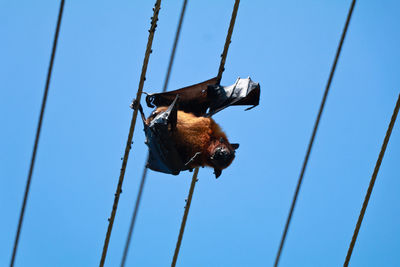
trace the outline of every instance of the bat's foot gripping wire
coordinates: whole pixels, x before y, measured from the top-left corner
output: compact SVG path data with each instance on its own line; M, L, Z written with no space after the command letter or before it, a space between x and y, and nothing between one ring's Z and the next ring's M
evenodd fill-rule
M144 114L142 105L135 99L134 99L131 104L130 107L131 108L134 110L139 110L140 113L143 121L146 121L145 115Z

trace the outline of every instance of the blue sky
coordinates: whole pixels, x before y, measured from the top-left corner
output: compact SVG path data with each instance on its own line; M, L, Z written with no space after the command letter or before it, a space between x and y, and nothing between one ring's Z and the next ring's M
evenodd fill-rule
M260 106L245 113L242 106L229 108L213 117L226 132L231 141L241 143L234 162L217 181L209 168L200 170L177 266L269 266L273 263L312 128L351 0L270 1L241 1L222 83L231 85L237 77L250 77L262 85ZM137 90L154 1L67 1L65 8L38 154L17 257L16 266L96 266L99 262L132 113L129 105ZM398 30L400 5L397 1L366 1L357 2L313 149L279 266L337 266L343 263L364 196L400 89L400 35ZM59 5L59 1L14 1L0 0L0 33L2 37L0 53L0 208L2 212L0 223L0 266L6 266L9 262L31 154ZM128 266L167 266L171 262L192 173L184 172L178 177L150 171L148 177L127 262ZM400 127L396 123L383 161L351 261L351 266L400 266L400 233L400 173ZM172 90L208 79L216 75L234 1L189 1L169 86ZM117 266L120 262L147 149L142 128L138 123L106 262L106 266ZM173 0L162 3L144 90L148 92L161 92L182 2Z

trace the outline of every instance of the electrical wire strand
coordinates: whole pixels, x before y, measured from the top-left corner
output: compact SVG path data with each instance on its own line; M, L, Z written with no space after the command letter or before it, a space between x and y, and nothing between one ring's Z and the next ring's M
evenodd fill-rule
M311 137L308 146L307 151L303 163L294 195L290 209L285 226L280 243L280 245L275 259L274 266L277 267L279 263L280 258L289 227L297 200L300 189L303 179L310 155L319 124L326 101L330 87L340 55L341 51L348 28L352 15L356 1L357 0L353 0L349 9L345 24L338 47L336 53L335 57L326 86L322 100L320 106Z
M104 266L113 225L118 205L120 194L122 191L122 186L125 174L126 166L128 161L129 153L131 148L134 130L138 113L138 109L134 109L132 117L127 141L121 169L113 205L110 218L108 220L109 222L105 239L101 258L100 263L100 267ZM153 9L154 13L151 19L151 25L144 59L138 88L136 98L137 101L140 102L141 97L145 80L150 55L152 52L152 46L154 35L157 25L159 11L161 7L161 0L157 0Z
M137 197L135 204L134 211L131 220L126 241L122 258L121 263L121 267L124 267L125 265L129 250L132 236L138 212L145 183L147 174L148 167L144 166L142 176Z
M379 155L372 175L366 195L359 216L352 238L345 260L343 267L347 267L348 266L357 237L361 226L370 197L381 165L393 128L399 111L400 105L400 94L399 94L395 108L392 115L391 120L386 133Z
M24 196L19 218L16 235L15 237L12 255L10 263L10 267L14 266L20 236L26 207L33 173L40 136L44 115L51 78L59 35L61 24L65 1L61 0L59 10L57 21L56 28L54 36L52 50L48 70L44 93L42 101L40 113L37 127L33 150L31 158L29 170L25 189Z
M176 245L173 258L172 260L171 267L175 267L179 253L182 241L188 215L192 198L197 180L198 173L200 168L196 167L194 173L193 172L192 180L188 195L187 202L182 220L177 242ZM223 72L225 68L224 68L229 47L231 42L231 38L233 31L239 6L240 0L235 0L235 2L232 13L227 35L223 51L221 55L221 59L218 72L217 79L217 84L219 84L221 80Z
M231 42L231 39L236 19L239 6L240 2L240 0L236 0L234 6L228 31L226 38L224 47L223 52L221 55L221 59L217 76L217 84L220 84L221 79L223 73L225 69L225 64L228 52L229 47Z
M197 168L196 167L193 174L191 183L188 196L185 207L184 212L183 218L182 220L180 229L177 242L176 245L173 258L171 265L171 267L175 267L179 253L182 240L185 228L188 215L193 195L195 187L196 181L197 183L197 178L199 170L198 166Z
M124 267L125 265L129 250L131 240L136 220L140 205L141 199L143 192L145 183L147 176L147 169L146 164L143 169L142 176L137 196L133 213L131 220L125 245L121 262L121 267ZM188 0L184 0L180 15L180 16L176 32L172 50L171 53L167 71L162 92L165 92L167 88L172 68L179 39L185 13ZM148 159L148 155L147 158Z

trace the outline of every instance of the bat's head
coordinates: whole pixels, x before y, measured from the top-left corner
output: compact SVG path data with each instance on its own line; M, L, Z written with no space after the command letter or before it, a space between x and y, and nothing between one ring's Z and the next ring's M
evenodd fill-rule
M217 144L214 148L211 154L210 159L212 167L214 167L216 177L217 179L220 175L223 169L227 168L232 162L235 157L235 151L239 146L239 144L230 144L228 141L221 138Z

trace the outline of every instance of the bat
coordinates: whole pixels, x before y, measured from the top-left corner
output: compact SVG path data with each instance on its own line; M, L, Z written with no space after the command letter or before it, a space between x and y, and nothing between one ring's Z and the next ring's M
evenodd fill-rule
M260 86L249 78L245 79L238 78L234 85L224 87L216 84L216 77L204 82L169 92L147 95L146 102L149 107L157 107L147 119L140 104L134 101L131 107L139 109L143 121L147 144L149 148L149 155L147 167L155 171L177 175L180 171L207 166L213 168L216 179L220 176L223 170L230 165L235 157L235 151L240 144L230 143L226 135L211 117L214 114L231 105L252 105L251 109L259 104Z

